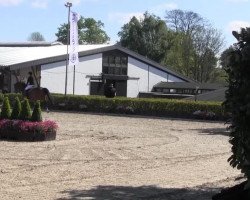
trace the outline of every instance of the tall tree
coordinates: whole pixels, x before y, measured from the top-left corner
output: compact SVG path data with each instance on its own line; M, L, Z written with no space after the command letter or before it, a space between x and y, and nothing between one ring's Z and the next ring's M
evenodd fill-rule
M195 79L201 82L209 82L212 78L213 72L217 66L218 59L217 56L220 51L224 41L219 31L209 26L207 27L202 27L199 32L197 31L196 33L193 37L193 45L195 53L194 56L194 68L193 75Z
M154 15L150 14L146 12L141 20L134 17L130 20L130 22L124 25L118 35L120 37L120 41L121 45L130 49L157 62L162 62L164 59L166 50L170 48L172 39L172 35L170 31L167 27L164 21Z
M32 32L28 38L28 41L45 41L45 39L43 35L41 33L37 32L33 32L33 34Z
M178 38L181 40L177 43L182 45L178 48L178 52L174 51L167 55L166 64L173 64L168 62L172 60L180 60L181 66L174 66L178 71L191 78L198 81L203 82L208 82L214 79L213 75L213 71L217 65L217 55L223 45L224 41L222 37L220 32L212 27L209 23L198 14L191 11L174 10L170 11L167 11L165 17L167 25L172 28L175 33L182 36ZM173 55L171 59L168 59L169 55Z
M96 21L95 19L91 18L84 18L82 16L78 22L78 28L79 40L79 44L102 44L108 42L110 39L104 30L101 29L105 26L104 25L101 21ZM58 28L58 32L55 34L57 37L57 41L64 43L62 44L67 44L68 24L64 23Z

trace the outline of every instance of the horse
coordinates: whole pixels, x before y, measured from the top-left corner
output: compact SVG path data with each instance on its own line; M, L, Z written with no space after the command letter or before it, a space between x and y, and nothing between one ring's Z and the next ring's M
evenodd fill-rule
M30 101L34 102L38 100L43 101L44 101L46 106L46 110L48 111L48 101L52 106L53 104L52 98L49 91L47 88L37 87L32 88L26 91L25 90L26 84L23 82L18 82L14 84L14 88L16 93L20 93L25 97L27 97Z

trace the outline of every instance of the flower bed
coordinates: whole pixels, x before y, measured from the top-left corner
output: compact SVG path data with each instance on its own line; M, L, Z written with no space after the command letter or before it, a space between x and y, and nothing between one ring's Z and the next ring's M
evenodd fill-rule
M0 139L12 140L25 141L45 141L54 140L56 137L56 132L58 127L57 125L54 121L46 120L48 121L35 122L19 120L2 119L1 121L0 119Z

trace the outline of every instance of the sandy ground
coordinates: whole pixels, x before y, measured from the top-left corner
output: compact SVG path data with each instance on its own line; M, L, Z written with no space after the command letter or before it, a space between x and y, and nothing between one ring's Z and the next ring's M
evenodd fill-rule
M191 200L204 200L208 199L222 188L235 184L235 179L240 176L240 172L230 167L226 160L230 155L230 147L224 123L200 121L154 118L128 117L71 113L52 112L43 114L44 119L51 119L57 121L59 128L56 141L28 143L0 141L0 199L88 199L101 200L122 199Z

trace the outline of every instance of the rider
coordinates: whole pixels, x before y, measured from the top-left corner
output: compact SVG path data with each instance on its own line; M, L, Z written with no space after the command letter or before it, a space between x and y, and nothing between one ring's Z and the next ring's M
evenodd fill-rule
M32 72L27 73L29 74L29 77L28 77L25 89L26 96L28 96L28 90L34 87L34 80L32 74Z

